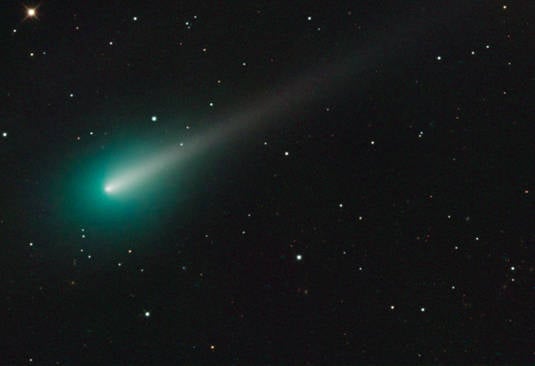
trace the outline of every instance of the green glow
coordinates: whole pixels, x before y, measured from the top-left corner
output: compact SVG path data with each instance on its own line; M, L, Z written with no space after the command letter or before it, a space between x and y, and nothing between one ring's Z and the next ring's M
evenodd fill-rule
M110 178L106 182L104 186L104 191L108 194L116 195L130 192L132 188L138 188L150 178L155 179L153 178L166 169L172 166L182 157L181 151L175 147L168 149L160 152L149 158L142 159L128 167L128 166L117 172Z

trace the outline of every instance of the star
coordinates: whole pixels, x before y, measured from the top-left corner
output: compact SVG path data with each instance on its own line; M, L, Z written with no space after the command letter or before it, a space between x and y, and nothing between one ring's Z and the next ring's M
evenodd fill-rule
M26 7L26 18L37 18L37 8L33 7Z

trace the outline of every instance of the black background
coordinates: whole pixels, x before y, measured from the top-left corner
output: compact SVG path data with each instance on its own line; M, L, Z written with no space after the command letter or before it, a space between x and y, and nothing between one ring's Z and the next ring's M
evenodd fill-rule
M328 1L188 1L44 1L38 4L37 19L25 19L25 3L3 0L0 6L2 47L0 129L8 135L0 138L0 301L1 307L0 364L413 364L527 364L533 361L534 222L533 31L534 4L529 1ZM173 133L188 141L183 119L199 134L225 113L246 109L258 95L283 88L289 81L349 58L354 69L323 94L276 116L270 125L191 161L181 168L182 184L168 177L159 197L143 195L125 211L96 214L84 209L91 198L72 195L72 186L112 152L147 139L163 144Z

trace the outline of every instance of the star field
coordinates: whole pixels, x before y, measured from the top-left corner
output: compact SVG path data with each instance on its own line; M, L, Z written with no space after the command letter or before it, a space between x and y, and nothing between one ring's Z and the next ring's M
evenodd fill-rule
M299 365L482 364L529 365L535 360L533 319L535 255L534 207L535 155L533 48L535 4L525 1L354 1L327 2L285 1L211 2L181 1L139 2L42 1L38 3L6 2L1 5L2 82L0 117L0 268L2 317L0 365L170 365Z

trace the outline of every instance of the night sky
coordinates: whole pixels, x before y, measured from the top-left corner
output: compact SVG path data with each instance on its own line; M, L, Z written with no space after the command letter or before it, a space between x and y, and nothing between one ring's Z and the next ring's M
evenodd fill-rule
M535 220L534 30L535 2L529 0L481 1L369 1L42 1L38 3L3 0L0 5L1 28L0 109L0 365L262 365L533 364L535 360Z

